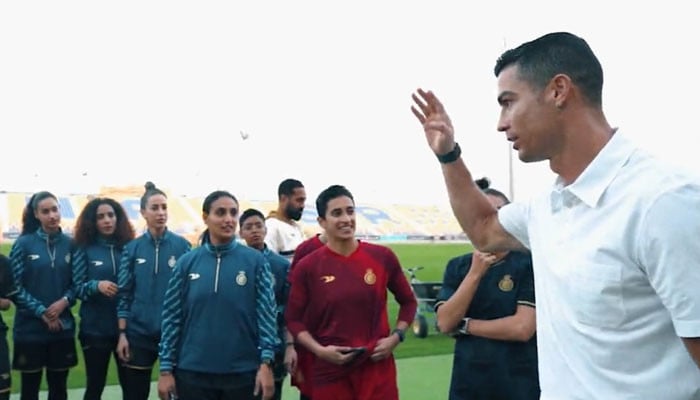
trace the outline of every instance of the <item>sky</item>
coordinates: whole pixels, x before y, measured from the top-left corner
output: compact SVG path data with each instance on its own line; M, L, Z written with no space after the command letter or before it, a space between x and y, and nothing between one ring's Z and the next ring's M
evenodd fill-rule
M411 110L411 94L418 87L433 90L448 108L466 162L476 177L489 176L493 187L509 193L509 157L513 157L514 197L522 200L548 187L554 178L546 163L524 164L513 155L503 134L496 131L498 111L493 63L503 51L551 31L569 31L585 38L601 61L605 75L603 102L608 121L645 148L678 166L698 170L696 151L700 142L697 128L700 58L696 47L700 32L691 2L613 2L519 1L479 2L478 9L464 1L234 1L112 1L0 1L0 134L2 138L0 190L33 191L47 189L61 194L94 191L101 185L141 185L148 180L179 194L204 195L215 189L229 190L240 198L275 200L278 182L291 176L304 182L310 199L330 184L346 184L359 203L448 204L440 169Z

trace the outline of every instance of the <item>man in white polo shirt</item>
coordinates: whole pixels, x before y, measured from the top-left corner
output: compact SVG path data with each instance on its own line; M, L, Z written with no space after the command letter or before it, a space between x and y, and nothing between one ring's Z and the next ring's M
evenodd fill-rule
M548 161L558 177L552 190L524 203L514 203L497 211L475 184L461 157L449 117L435 94L418 89L412 110L423 126L428 143L440 161L454 214L476 247L483 251L529 248L532 252L537 300L537 332L542 399L654 399L675 400L700 399L700 247L696 243L700 234L700 179L678 171L650 157L609 125L602 110L603 73L599 62L585 40L568 33L551 33L506 52L497 60L498 102L502 106L497 130L504 132L523 162Z
M306 199L306 193L303 184L298 180L289 178L282 181L278 187L278 207L275 213L269 216L266 220L267 233L265 237L265 243L269 249L285 257L291 262L296 248L305 238L302 226L298 222L302 216Z

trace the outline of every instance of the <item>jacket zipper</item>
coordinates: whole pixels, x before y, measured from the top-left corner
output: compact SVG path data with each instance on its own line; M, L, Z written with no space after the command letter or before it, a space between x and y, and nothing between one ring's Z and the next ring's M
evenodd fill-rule
M217 252L217 260L216 269L214 293L218 293L218 284L219 280L220 264L221 256L219 252Z
M156 241L155 246L155 265L154 274L157 275L159 270L159 247L160 241Z
M111 258L112 261L113 273L115 276L117 273L116 265L114 255L114 247L113 245L109 245Z

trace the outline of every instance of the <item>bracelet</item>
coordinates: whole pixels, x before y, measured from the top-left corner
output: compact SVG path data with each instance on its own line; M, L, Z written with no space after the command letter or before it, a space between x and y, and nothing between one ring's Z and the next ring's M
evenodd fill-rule
M457 160L461 155L461 149L458 143L455 142L455 145L453 149L449 152L444 154L438 155L436 154L437 157L440 163L445 164L451 163Z
M286 346L294 346L294 342L286 342Z

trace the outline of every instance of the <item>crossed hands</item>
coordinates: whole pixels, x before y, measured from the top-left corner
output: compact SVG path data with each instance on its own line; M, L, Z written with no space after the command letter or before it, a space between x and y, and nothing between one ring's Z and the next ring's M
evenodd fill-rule
M42 320L47 324L49 331L53 332L57 332L63 330L63 325L59 317L69 304L65 298L61 298L53 303L46 309L42 315Z

